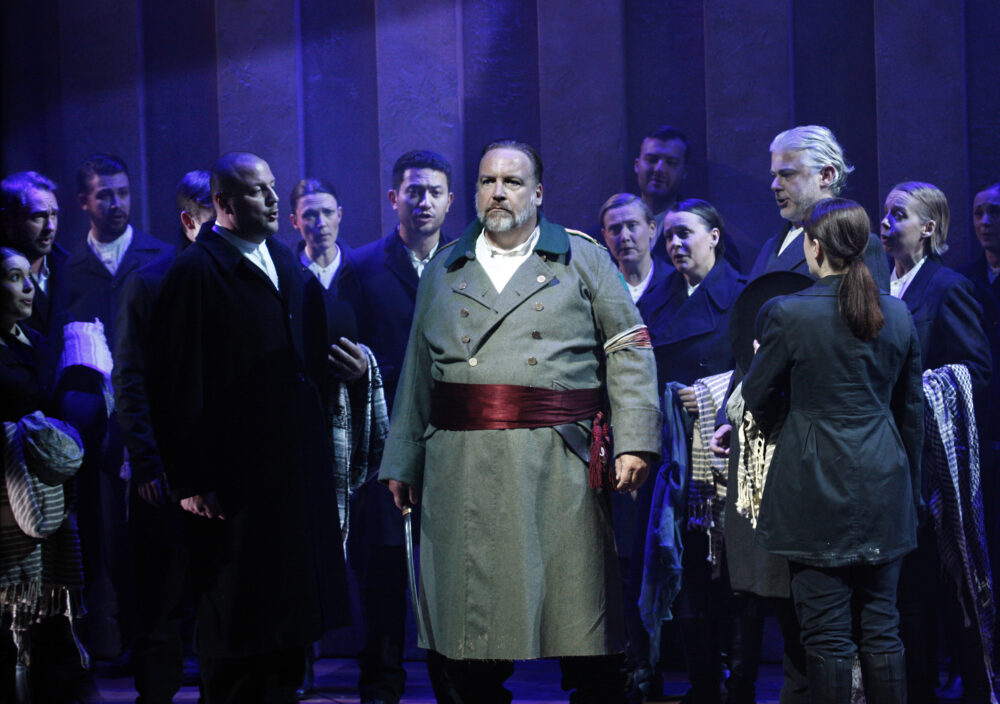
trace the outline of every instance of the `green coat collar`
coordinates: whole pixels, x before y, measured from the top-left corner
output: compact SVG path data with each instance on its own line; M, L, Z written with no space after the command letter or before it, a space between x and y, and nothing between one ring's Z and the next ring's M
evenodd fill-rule
M569 251L569 237L564 227L548 221L541 212L538 213L540 232L538 241L535 247L535 251L542 251L557 256L566 255ZM475 242L483 228L482 223L476 218L465 230L459 239L450 248L445 266L450 267L461 259L475 260Z

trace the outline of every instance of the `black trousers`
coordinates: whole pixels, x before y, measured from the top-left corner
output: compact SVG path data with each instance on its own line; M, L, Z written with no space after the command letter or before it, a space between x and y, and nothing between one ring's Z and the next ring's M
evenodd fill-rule
M298 701L297 690L303 679L304 667L302 645L282 650L243 657L223 657L200 655L203 701L207 704L294 704Z
M170 703L183 682L183 637L186 623L192 616L185 600L190 560L184 537L185 515L178 505L152 506L136 496L134 486L130 504L129 527L132 533L135 548L134 565L136 587L139 595L138 606L139 625L132 658L136 689L139 695L137 704L153 704Z
M381 700L389 704L398 704L405 690L406 673L403 664L407 607L407 570L404 546L366 545L352 549L351 562L358 576L361 607L364 625L364 645L358 657L360 673L359 690L361 701Z
M855 652L878 653L899 652L903 646L899 636L899 615L895 604L902 557L877 565L858 565L838 567L814 567L790 561L793 598L801 629L803 646L809 655L851 658ZM856 621L858 630L853 630Z
M450 659L434 651L428 651L428 666L437 704L510 704L513 694L502 685L514 672L514 662L503 660L458 660ZM626 695L625 688L626 679L623 654L602 656L558 658L562 673L561 686L564 691L572 692L569 701L573 704L624 704Z

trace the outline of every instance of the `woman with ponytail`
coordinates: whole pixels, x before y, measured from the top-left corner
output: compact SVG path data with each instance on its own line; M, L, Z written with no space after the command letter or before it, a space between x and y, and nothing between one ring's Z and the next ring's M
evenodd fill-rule
M906 701L904 654L898 631L896 588L903 555L915 548L923 403L918 339L905 305L879 290L862 258L870 234L868 217L857 202L828 198L815 204L804 221L803 247L810 273L818 279L813 286L793 295L774 299L764 306L756 320L759 349L742 383L745 405L764 429L783 419L761 501L756 538L761 547L790 560L792 594L806 652L810 694L813 704L847 704L851 699L852 656L859 653L868 704L900 704Z

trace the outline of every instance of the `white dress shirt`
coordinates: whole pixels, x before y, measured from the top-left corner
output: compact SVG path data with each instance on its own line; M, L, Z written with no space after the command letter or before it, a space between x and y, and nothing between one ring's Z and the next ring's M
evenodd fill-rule
M133 230L131 225L127 225L124 233L109 243L103 243L97 240L93 228L88 232L87 243L89 247L110 273L114 276L133 238Z
M486 272L498 293L503 289L523 262L531 255L540 236L540 230L537 225L526 241L512 249L507 250L497 247L488 241L485 234L485 230L480 234L476 241L475 255L477 260Z
M319 280L324 289L329 289L332 282L341 263L341 253L339 247L336 247L336 254L333 260L328 266L324 267L320 265L309 257L307 250L303 249L300 254L300 261L302 265L311 271Z
M266 239L259 244L243 239L216 223L213 227L214 231L233 246L245 257L267 275L276 289L280 290L279 282L275 266L266 245Z

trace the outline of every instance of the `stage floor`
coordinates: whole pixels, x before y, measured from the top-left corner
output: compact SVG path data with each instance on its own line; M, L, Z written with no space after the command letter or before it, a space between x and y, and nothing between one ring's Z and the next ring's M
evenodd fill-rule
M559 670L557 662L552 660L517 663L514 674L506 684L514 694L514 702L521 704L544 704L567 701L567 695L559 687ZM320 659L315 666L317 693L303 701L319 703L358 704L359 700L356 688L358 672L355 662L350 659ZM434 699L424 662L406 662L408 673L407 692L402 701L406 704L434 704ZM762 665L757 690L757 704L777 704L781 680L781 665ZM97 682L102 697L101 702L134 702L136 695L131 678L99 678ZM688 687L684 673L667 673L664 687L665 695L661 702L677 702ZM197 702L197 687L184 687L175 698L175 702Z

